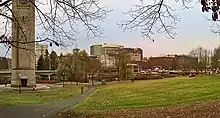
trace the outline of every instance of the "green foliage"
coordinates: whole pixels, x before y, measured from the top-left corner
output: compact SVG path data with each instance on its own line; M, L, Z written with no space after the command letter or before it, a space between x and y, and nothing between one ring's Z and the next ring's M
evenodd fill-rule
M111 84L104 86L98 87L96 91L83 102L74 107L74 111L87 112L99 112L112 110L127 109L139 109L144 108L142 109L153 107L163 107L182 104L190 104L210 100L215 100L220 99L220 91L219 87L220 85L220 81L219 77L198 77L193 79L186 77L179 78L167 79L160 80L138 81L131 83L130 82L126 83Z
M38 65L37 69L40 70L50 70L48 69L56 70L58 66L58 57L55 51L52 51L50 55L47 49L45 52L44 58L42 54L38 60L37 65Z
M69 80L73 80L77 82L83 81L87 80L87 77L89 73L93 70L95 70L92 68L96 68L96 70L98 70L100 66L99 65L100 65L97 61L93 63L88 54L85 50L81 50L83 51L76 51L71 54L67 54L60 58L58 69L57 75L61 75L59 76L61 77L62 72L67 73L66 75L68 79ZM93 65L93 64L97 64L97 65Z
M58 62L57 61L58 57L55 51L52 51L50 55L51 67L52 70L56 70L58 66Z
M72 65L71 67L72 63L71 60L72 58L70 54L66 54L68 55L62 56L64 55L60 56L59 60L58 64L59 62L58 66L57 70L58 70L56 74L58 77L59 78L62 80L64 77L63 73L68 77L66 78L72 77L70 76L74 77L72 70ZM71 75L69 75L70 72Z
M56 70L58 66L58 57L55 51L52 51L50 55L47 49L45 52L44 58L42 54L38 60L37 65L38 65L37 69L40 70L50 70L48 69Z
M45 51L45 56L44 54L45 57L50 55L49 54L49 53L47 49Z
M38 60L37 65L37 70L43 70L44 68L43 63L44 65L44 60L43 55L41 55Z
M44 58L43 69L45 70L49 70L49 65L50 67L49 63L50 65L49 53L47 49L45 52Z
M60 53L60 57L63 57L63 55L64 54Z

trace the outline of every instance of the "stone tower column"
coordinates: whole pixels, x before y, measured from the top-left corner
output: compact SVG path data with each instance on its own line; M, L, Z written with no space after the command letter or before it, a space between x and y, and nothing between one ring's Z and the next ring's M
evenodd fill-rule
M26 83L27 87L32 87L36 85L35 68L35 8L33 4L36 0L12 0L12 9L13 13L12 34L13 45L12 48L12 69L11 82L11 86L16 87L22 84Z

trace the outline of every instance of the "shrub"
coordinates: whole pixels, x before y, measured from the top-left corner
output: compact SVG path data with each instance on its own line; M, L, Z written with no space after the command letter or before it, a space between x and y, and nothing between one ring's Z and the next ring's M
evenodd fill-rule
M58 82L57 80L37 80L36 83L47 84L54 84Z

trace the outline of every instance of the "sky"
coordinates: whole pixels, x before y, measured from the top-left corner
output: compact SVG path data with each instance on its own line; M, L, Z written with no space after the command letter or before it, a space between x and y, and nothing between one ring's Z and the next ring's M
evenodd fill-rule
M116 2L112 0L105 0L104 4L114 10L108 14L107 21L104 22L102 26L104 29L104 33L107 38L101 39L91 39L93 40L83 39L78 41L77 44L78 47L89 51L89 46L93 44L101 44L106 43L115 44L119 44L123 45L127 47L138 47L142 48L144 52L144 56L148 57L153 56L158 56L162 54L187 54L192 48L196 48L200 46L211 50L220 45L220 41L219 36L214 35L210 30L211 23L204 18L204 14L201 11L201 6L197 2L197 5L193 4L194 7L186 10L182 10L181 3L175 5L176 8L181 8L176 11L181 18L177 31L178 35L173 39L169 39L164 35L156 35L154 43L146 39L142 39L140 31L135 31L129 32L131 31L123 32L116 23L118 23L125 18L121 13L128 11L131 6L140 2L137 0L121 0ZM212 14L208 14L209 17Z
M145 57L156 56L163 54L187 54L191 49L196 47L201 46L208 49L213 49L220 45L220 41L219 36L214 35L210 30L211 23L204 18L204 13L201 12L201 8L200 3L192 4L195 7L185 10L183 10L181 6L181 2L177 4L171 3L175 9L177 7L176 13L181 17L181 21L178 25L178 29L176 30L178 34L174 39L169 39L164 35L155 35L155 42L152 42L148 39L143 39L141 36L140 30L136 30L124 32L119 27L117 24L121 21L127 19L127 17L122 15L122 12L128 11L131 6L139 3L139 0L118 0L117 2L114 0L100 0L100 3L105 6L108 6L108 9L112 9L113 11L109 13L105 22L101 23L101 26L104 30L104 34L105 38L99 39L88 39L82 38L77 41L77 46L78 48L87 50L89 53L89 47L94 44L104 44L102 43L117 44L123 45L126 47L138 47L143 49ZM58 53L63 52L69 52L76 46L74 45L65 50L62 50L58 48L53 47L48 50L54 50L58 52ZM4 56L5 52L4 50L0 50L0 56ZM207 16L211 16L210 12ZM171 1L173 0L169 0L169 2ZM147 1L149 0L144 0Z

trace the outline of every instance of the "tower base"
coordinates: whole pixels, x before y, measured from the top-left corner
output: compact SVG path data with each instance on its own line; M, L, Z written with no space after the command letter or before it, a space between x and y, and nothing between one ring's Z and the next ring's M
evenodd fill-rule
M31 87L36 86L36 81L35 70L12 70L11 81L11 87L20 87L18 86L25 87ZM19 76L20 73L20 78Z

